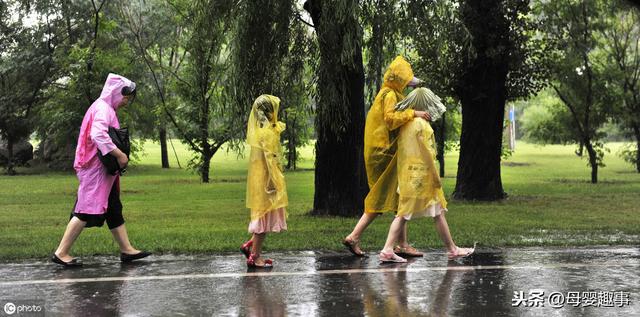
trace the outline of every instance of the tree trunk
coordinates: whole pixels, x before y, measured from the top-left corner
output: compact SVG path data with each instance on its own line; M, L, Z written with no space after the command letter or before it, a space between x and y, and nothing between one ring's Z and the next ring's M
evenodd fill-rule
M589 163L591 167L591 183L597 183L598 179L597 175L598 171L597 153L596 152L591 143L591 140L584 140L584 145L586 149L589 156Z
M210 177L209 179L210 173L209 171L210 167L211 156L204 154L203 153L203 157L200 168L201 175L201 179L203 183L209 183Z
M363 153L364 127L364 71L362 63L361 40L357 18L339 16L347 13L336 10L336 1L309 0L303 6L311 15L320 45L320 64L318 84L318 99L316 122L317 133L315 171L315 193L312 214L319 215L355 216L362 213L367 187ZM337 123L342 124L341 129L334 128ZM350 0L350 5L357 6L357 2ZM341 54L347 50L354 50L346 54ZM343 57L350 56L350 60Z
M8 137L6 143L7 141L7 157L6 174L9 175L14 175L16 174L14 166L14 153L13 149L14 143L10 137Z
M637 172L640 173L640 126L636 124L634 124L633 127L634 133L636 140L637 145L636 146L636 161L635 161Z
M438 130L437 137L438 135L437 142L437 153L436 157L439 163L439 171L440 177L445 177L445 163L444 154L445 150L446 130L446 113L443 113Z
M579 147L577 151L575 152L577 156L581 157L583 156L584 142L580 142L579 145Z
M160 127L159 132L159 137L161 149L161 156L162 168L168 169L170 166L168 156L167 137L167 133L166 129L164 125Z
M297 118L294 117L292 120L289 120L285 111L285 115L284 117L285 121L290 121L291 126L289 127L290 131L287 131L285 135L287 143L287 163L286 170L297 170L297 154L296 150L298 143L298 139L294 129L297 125Z
M297 144L297 139L295 133L291 133L287 144L288 148L287 153L287 169L290 170L296 170L297 168L297 150L296 152Z
M465 70L456 88L462 104L462 129L460 143L460 154L455 191L453 195L455 199L492 201L505 198L506 194L503 190L500 165L506 97L506 82L508 71L508 53L505 48L509 46L508 32L510 27L500 8L502 1L494 0L484 1L464 1L463 22L471 34L474 54L464 62Z

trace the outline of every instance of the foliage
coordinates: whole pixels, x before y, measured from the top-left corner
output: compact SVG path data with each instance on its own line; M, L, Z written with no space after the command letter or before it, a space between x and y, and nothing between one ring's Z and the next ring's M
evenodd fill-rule
M528 142L543 144L564 144L573 142L575 138L571 133L572 129L568 129L565 127L572 127L573 123L570 113L562 104L561 100L555 96L555 93L550 89L545 89L536 96L529 100L530 105L525 109L519 121L524 134L524 140Z
M592 169L591 179L593 183L597 182L597 168L603 166L604 147L601 140L603 136L598 130L607 120L608 115L612 112L611 101L606 93L599 93L607 90L607 85L605 79L606 70L599 61L603 60L603 52L600 48L599 36L606 25L607 14L604 2L599 0L584 0L569 3L549 2L540 4L539 8L545 27L545 35L549 40L557 45L553 54L557 57L552 65L553 82L552 86L555 92L569 111L572 121L572 125L565 125L565 129L570 130L572 141L585 147L589 156L589 165Z
M21 140L27 139L36 125L34 116L38 106L44 99L42 92L49 82L53 67L53 53L56 45L51 32L51 23L42 21L29 25L23 23L23 16L28 10L16 3L12 8L3 4L0 7L0 61L0 137L6 144L8 152L7 163L5 167L7 174L14 174L13 145ZM18 14L18 18L12 17L11 13Z
M199 154L191 160L191 166L195 168L200 175L203 182L209 182L209 171L211 158L221 146L234 137L234 121L229 108L224 84L229 78L225 76L228 65L226 58L228 44L226 34L231 26L229 19L233 6L233 2L228 0L199 0L190 4L190 14L186 20L186 28L189 32L185 48L187 55L185 66L176 77L177 83L177 93L181 99L176 116L183 141L189 144L192 150Z
M632 165L636 166L639 162L637 161L638 155L638 148L636 143L635 145L632 143L628 143L621 147L620 149L617 153L624 161Z
M305 25L295 18L299 13L294 1L264 1L246 0L239 3L237 20L234 27L231 55L232 61L231 78L227 89L233 93L234 111L234 119L237 123L237 135L244 135L249 111L254 100L261 94L271 94L281 98L281 113L279 117L288 126L282 136L285 147L285 156L287 160L287 168L295 169L297 158L297 148L307 143L310 135L308 121L310 112L307 108L309 103L307 73L305 73L305 63L313 46ZM243 138L232 140L238 145L242 145Z
M403 39L402 30L406 22L403 18L405 14L405 1L395 0L365 0L360 2L360 18L363 28L363 59L366 65L365 74L365 92L366 108L372 104L375 97L382 85L383 77L383 72L392 59L396 56L402 45Z
M608 95L613 105L612 120L620 125L635 138L636 142L640 147L640 12L638 8L629 7L620 1L611 1L606 7L607 12L612 16L604 22L607 24L599 38L607 57L603 57L605 84L606 89L604 93ZM631 163L635 162L636 171L640 173L640 153L638 148L634 151L627 151L622 155ZM628 158L631 153L636 153L636 157L632 159Z

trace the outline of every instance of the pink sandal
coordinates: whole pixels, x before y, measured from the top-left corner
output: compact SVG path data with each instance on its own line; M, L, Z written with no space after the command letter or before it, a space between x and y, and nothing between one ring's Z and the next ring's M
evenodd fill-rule
M379 259L381 263L405 263L408 261L392 252L388 253L384 252L380 252L379 255Z
M471 255L475 252L476 244L475 242L473 248L460 248L456 246L456 248L455 252L447 252L447 255L449 260L453 260L457 258L463 258Z

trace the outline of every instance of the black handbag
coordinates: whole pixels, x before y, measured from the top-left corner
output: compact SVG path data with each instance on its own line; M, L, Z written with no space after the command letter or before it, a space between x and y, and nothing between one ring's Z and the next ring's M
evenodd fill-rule
M126 128L117 129L113 127L109 127L108 134L116 147L124 153L129 158L131 148L128 129ZM104 155L98 150L98 156L100 160L106 168L108 173L111 175L115 175L118 173L121 175L125 173L127 167L121 168L117 160L117 158L109 153Z

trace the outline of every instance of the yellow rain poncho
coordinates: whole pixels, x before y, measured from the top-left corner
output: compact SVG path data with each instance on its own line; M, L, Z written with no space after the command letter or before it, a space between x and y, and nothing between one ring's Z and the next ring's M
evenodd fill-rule
M440 178L435 164L436 150L433 130L428 122L421 118L416 118L401 127L398 143L398 190L400 197L397 216L402 217L426 210L431 206L439 203L442 207L446 209L447 204L442 187Z
M429 215L433 216L438 215L441 209L446 209L447 204L435 163L436 153L436 144L433 130L430 124L422 118L415 118L400 128L398 143L398 191L400 198L397 216L410 218L415 214L420 216ZM426 88L420 88L413 91L406 99L399 103L396 109L406 109L410 108L431 113L433 117L440 117L446 110L438 97ZM430 207L439 211L429 212Z
M411 121L414 116L414 110L395 111L396 103L404 99L402 92L413 78L413 72L409 63L402 57L398 55L385 72L383 86L377 95L367 115L365 129L364 152L365 164L370 190L365 200L365 212L383 212L396 211L398 207L398 195L396 191L398 184L398 178L396 164L397 159L396 152L397 148L398 128Z
M285 128L285 124L276 120L281 99L270 95L262 95L255 100L252 107L247 128L247 142L251 147L247 184L246 206L251 209L251 220L257 220L269 212L288 205L288 200L285 181L281 163L282 153L280 141L280 134Z

